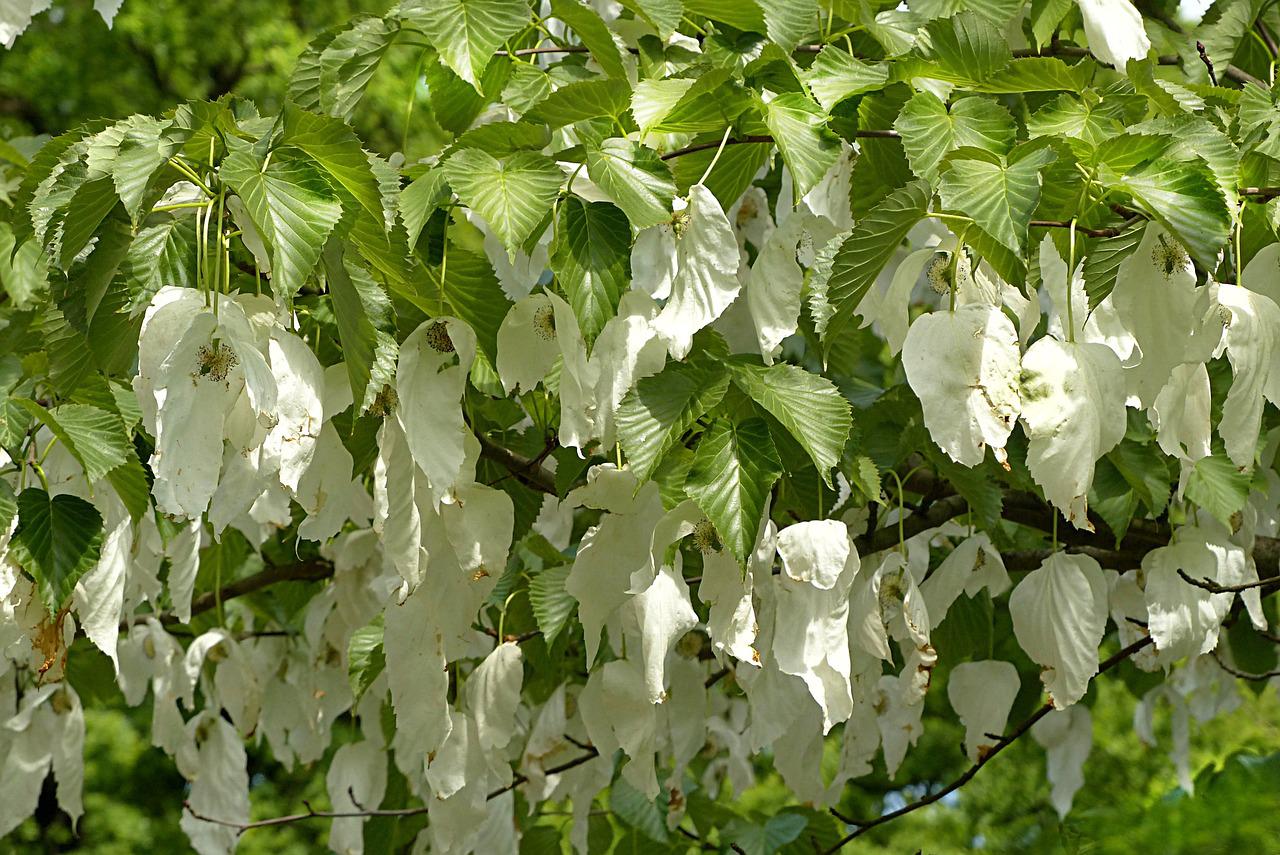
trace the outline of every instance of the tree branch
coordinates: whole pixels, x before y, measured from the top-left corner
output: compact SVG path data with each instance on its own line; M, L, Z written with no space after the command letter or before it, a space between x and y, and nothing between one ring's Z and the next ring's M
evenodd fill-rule
M557 495L554 476L541 466L541 459L529 459L493 442L482 434L476 433L481 447L481 457L491 460L507 468L516 478L535 490L552 495Z
M428 813L428 806L394 809L361 809L353 811L315 811L308 802L304 801L305 812L243 823L204 815L194 810L188 801L183 801L183 809L196 819L235 829L241 834L253 829L277 826L314 819L385 817L406 817ZM585 763L600 755L598 750L592 746L583 755L543 771L545 775L550 775L562 773ZM516 774L511 783L489 793L485 799L491 800L527 782L529 778L522 774Z
M1280 578L1273 577L1260 579L1256 581L1231 585L1221 585L1207 578L1195 579L1179 568L1176 572L1185 582L1214 594L1237 593L1258 588L1280 585Z
M892 821L936 802L960 788L975 776L982 768L1007 747L1029 731L1034 724L1054 710L1052 704L1046 703L996 743L990 750L958 777L941 789L899 809L863 823L854 822L858 827L844 836L835 845L823 851L822 855L834 855L850 842L873 828ZM1152 643L1153 639L1148 636L1134 642L1100 663L1097 674L1104 673ZM842 815L832 814L847 821Z
M1226 672L1238 678L1251 681L1263 681L1278 677L1280 677L1280 670L1273 670L1261 673L1254 673L1244 672L1227 665L1220 657L1215 649L1211 654L1217 664Z

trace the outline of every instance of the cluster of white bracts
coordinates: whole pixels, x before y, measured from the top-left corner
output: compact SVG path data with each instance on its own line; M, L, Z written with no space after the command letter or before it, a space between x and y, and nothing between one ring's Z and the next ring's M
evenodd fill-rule
M1028 440L1027 467L1048 498L1074 526L1092 530L1086 501L1097 461L1125 437L1128 407L1147 410L1161 449L1183 463L1182 487L1196 461L1210 454L1210 388L1205 362L1225 352L1234 373L1218 428L1230 460L1243 470L1252 469L1257 458L1263 404L1280 396L1280 310L1271 293L1277 254L1270 249L1257 255L1245 271L1243 286L1211 283L1197 289L1189 257L1158 226L1150 225L1137 251L1121 263L1114 291L1090 313L1078 267L1068 286L1066 265L1047 236L1039 249L1044 301L1050 306L1048 333L1029 345L1007 316L1009 291L985 265L960 283L956 309L941 308L917 319L905 336L902 357L908 381L922 403L925 424L938 446L957 462L970 467L981 462L988 446L1003 464L1005 445L1019 419Z
M517 845L511 792L489 799L521 773L529 800L571 799L574 844L584 852L591 800L614 779L613 756L624 756L620 784L648 795L682 784L690 760L709 743L719 752L703 783L749 786L754 754L766 750L798 799L832 805L846 780L868 774L879 751L892 775L923 731L924 705L936 656L931 635L961 594L1006 593L1018 642L1037 665L1055 710L1032 731L1047 752L1055 807L1068 810L1091 742L1089 714L1082 704L1109 620L1128 644L1147 626L1155 642L1136 662L1174 675L1143 701L1138 728L1149 739L1153 709L1167 701L1175 716L1175 759L1185 773L1188 724L1232 707L1234 691L1210 656L1233 597L1185 584L1177 570L1231 585L1258 578L1250 553L1255 534L1276 534L1275 488L1257 493L1233 532L1204 514L1129 572L1105 571L1089 556L1056 553L1014 586L991 539L948 523L887 551L858 555L865 514L776 526L766 511L745 567L728 554L693 501L665 506L658 485L611 465L596 465L562 503L549 497L534 528L565 550L575 513L599 514L575 550L565 583L585 632L587 683L566 682L536 709L521 703L524 661L519 645L476 631L473 623L507 565L515 513L508 493L475 481L480 448L461 407L477 354L476 334L458 318L432 318L404 339L394 380L377 395L381 424L371 490L352 475L352 460L330 419L353 403L344 366L323 367L268 300L163 288L145 314L135 391L154 446L155 502L177 525L163 534L149 514L134 524L113 491L86 484L76 461L56 444L43 467L51 489L92 500L106 523L101 561L79 583L61 639L41 639L43 608L29 581L0 561L0 677L69 641L78 627L114 661L128 703L154 699L152 741L177 759L194 813L240 823L249 817L245 738L263 739L282 763L312 763L324 755L335 719L352 714L361 736L335 753L325 780L335 810L377 807L387 789L387 750L430 816L417 851L511 852ZM1086 529L1094 465L1125 436L1128 407L1147 412L1161 448L1189 468L1211 452L1208 359L1226 353L1233 374L1218 430L1233 463L1255 464L1263 400L1280 401L1280 294L1272 282L1280 246L1258 254L1239 285L1196 286L1187 257L1154 224L1120 271L1114 292L1090 314L1082 282L1046 240L1041 247L1039 304L982 268L960 270L953 302L908 323L908 305L923 273L956 248L953 239L902 256L857 309L901 358L930 435L954 462L974 467L990 447L998 461L1021 423L1030 474L1071 523ZM808 267L821 323L820 275L848 222L849 152L797 203L784 173L776 223L763 192L753 187L728 211L700 184L676 205L672 223L639 232L632 257L633 286L589 348L571 308L555 294L533 291L545 265L545 250L498 265L504 287L516 300L498 331L496 371L508 395L547 384L560 400L559 442L570 448L613 447L617 408L636 382L688 353L695 333L712 326L737 350L773 360L798 326ZM305 609L303 638L240 637L219 628L183 645L154 619L119 622L166 592L179 620L189 619L202 544L234 527L255 545L290 519L291 501L305 511L300 536L320 542L336 573ZM0 679L0 833L29 814L34 785L52 768L64 810L78 816L83 718L75 691L56 682L20 697ZM976 761L1004 729L1020 684L1013 664L989 659L956 666L945 691ZM380 632L386 669L357 698L348 679L348 654L356 633ZM182 822L201 855L233 849L236 830L187 815ZM338 852L362 851L361 818L335 820L329 843ZM833 780L822 777L823 736L842 724L840 763ZM691 591L677 546L686 541L702 553L702 576ZM707 691L710 673L728 667L744 695ZM600 754L561 773L548 771L579 756L586 741ZM1256 590L1243 596L1251 621L1266 627ZM385 702L395 710L396 730L388 745L380 713ZM930 549L950 551L930 572ZM1045 306L1048 333L1032 342Z

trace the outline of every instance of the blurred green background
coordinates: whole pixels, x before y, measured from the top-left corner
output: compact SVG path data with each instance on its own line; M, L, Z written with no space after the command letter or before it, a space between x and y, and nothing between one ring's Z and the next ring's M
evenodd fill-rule
M1179 789L1171 760L1167 711L1157 714L1160 748L1145 747L1132 731L1135 696L1151 684L1140 675L1124 669L1101 680L1091 695L1095 744L1073 812L1061 824L1050 805L1042 751L1031 739L1021 740L952 798L876 830L848 849L860 853L1189 853L1280 853L1280 705L1274 691L1246 686L1238 710L1193 731L1191 763L1197 792L1192 798ZM255 101L265 114L278 109L292 63L312 36L361 12L382 12L383 3L333 0L127 0L110 31L86 0L59 0L51 12L40 15L11 51L0 53L0 138L60 132L88 119L163 112L179 102L235 93ZM178 823L185 785L169 758L149 745L149 702L129 710L110 680L110 663L92 650L76 648L71 674L87 705L85 815L74 832L47 792L37 815L0 843L0 852L176 853L190 850ZM949 781L966 767L959 748L963 734L940 689L930 695L924 735L892 783L881 769L849 789L841 808L860 817L876 816ZM375 78L355 122L372 149L418 157L438 149L445 137L422 102L413 73L420 56L408 47L393 53ZM285 770L260 746L250 752L252 813L258 818L298 811L306 798L318 809L325 805L323 765ZM323 851L328 827L319 821L249 832L238 851L279 855ZM641 836L609 810L612 802L604 795L592 820L594 842L614 841L599 849L632 852L687 851L677 835L666 844ZM769 816L789 807L788 794L764 757L757 762L759 782L750 792L719 796ZM565 805L548 805L521 849L538 853L567 849ZM367 826L367 852L404 850L422 821L376 820ZM839 750L834 734L825 761L834 768ZM806 834L786 851L811 852ZM345 720L335 730L337 744L351 735ZM813 828L833 822L810 813Z

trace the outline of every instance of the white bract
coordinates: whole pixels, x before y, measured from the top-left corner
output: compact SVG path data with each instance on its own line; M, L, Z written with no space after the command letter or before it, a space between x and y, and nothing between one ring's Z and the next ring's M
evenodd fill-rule
M1019 357L1016 331L998 308L971 304L953 311L938 311L917 319L908 331L901 356L909 385L920 399L930 435L952 460L970 467L981 462L989 445L999 460L1020 410Z

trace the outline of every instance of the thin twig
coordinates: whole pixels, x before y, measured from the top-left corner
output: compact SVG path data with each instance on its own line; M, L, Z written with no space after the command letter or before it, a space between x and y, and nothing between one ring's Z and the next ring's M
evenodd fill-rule
M304 801L305 812L275 817L244 823L207 816L195 811L188 801L183 801L183 807L195 819L237 829L239 834L258 828L271 827L314 819L385 817L405 817L419 815L429 812L427 806L393 809L363 809L355 811L315 811L308 802ZM598 751L592 746L586 754L545 770L546 775L558 774L583 764L600 755ZM486 798L491 800L528 781L528 777L517 773L510 784L490 792Z
M1238 678L1253 681L1265 681L1276 677L1280 677L1280 670L1273 670L1261 673L1254 673L1244 672L1227 665L1220 657L1216 650L1210 654L1221 668L1228 673Z
M844 836L835 845L823 851L822 855L834 855L850 842L873 828L896 819L939 801L965 784L996 756L1015 741L1029 731L1033 725L1054 710L1052 703L1046 703L1003 737L962 774L945 787L899 809L862 823L855 822L849 823L859 827ZM1099 674L1109 670L1152 643L1152 637L1144 637L1127 646L1100 664L1098 670Z
M1258 588L1280 585L1280 578L1273 578L1261 579L1256 581L1231 585L1222 585L1206 578L1196 579L1190 576L1180 568L1176 572L1185 582L1214 594L1237 593Z

